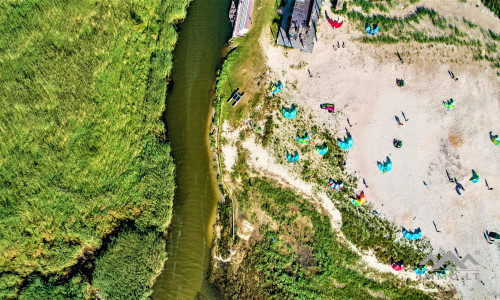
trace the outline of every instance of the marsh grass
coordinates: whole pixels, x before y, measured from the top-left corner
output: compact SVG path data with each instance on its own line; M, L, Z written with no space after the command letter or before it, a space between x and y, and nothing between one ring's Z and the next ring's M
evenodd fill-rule
M26 278L35 272L45 277L60 277L68 273L86 251L92 253L103 247L102 241L124 223L132 221L138 230L150 231L159 236L170 222L174 182L174 167L165 135L165 127L160 118L164 109L166 82L172 63L172 52L177 36L173 23L184 17L187 1L90 1L31 0L27 1L9 1L0 3L0 104L0 282L0 298L18 294L22 285L27 292L32 284L40 285L37 278L23 283ZM79 285L88 286L88 279L82 276ZM143 261L136 261L134 267L143 266ZM73 287L73 278L66 282Z

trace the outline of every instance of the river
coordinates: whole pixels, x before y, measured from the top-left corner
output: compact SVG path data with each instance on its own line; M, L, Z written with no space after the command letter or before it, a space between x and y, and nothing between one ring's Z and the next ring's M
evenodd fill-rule
M222 58L222 50L230 35L230 24L228 18L229 0L194 0L189 7L185 21L179 27L179 38L174 53L174 64L172 72L173 87L167 96L165 118L174 161L176 165L176 183L177 187L174 202L172 222L169 230L167 244L168 259L164 270L158 278L154 286L153 299L214 299L214 294L206 280L210 257L210 248L212 240L212 228L214 223L217 204L221 199L209 149L208 135L210 126L213 98L213 89L216 78L216 73Z

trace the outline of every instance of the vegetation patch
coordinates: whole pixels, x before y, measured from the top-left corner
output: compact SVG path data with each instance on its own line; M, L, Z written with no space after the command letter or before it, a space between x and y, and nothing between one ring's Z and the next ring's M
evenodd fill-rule
M320 209L290 190L281 187L274 181L266 178L252 177L249 181L245 181L235 193L237 199L246 198L258 203L267 218L254 214L250 206L244 206L242 215L258 226L259 239L252 239L248 242L233 243L232 247L245 254L242 264L224 263L218 262L216 267L211 272L211 279L227 298L305 299L371 299L376 295L383 295L391 299L395 298L432 299L422 292L408 286L399 284L394 278L381 282L369 279L354 269L359 262L359 256L339 241L331 226L330 220Z
M106 1L17 0L0 2L0 86L0 130L2 138L0 145L0 291L1 299L23 297L32 299L35 292L43 299L72 298L87 298L94 291L91 285L93 269L99 270L99 287L117 286L105 281L111 278L107 271L123 267L122 262L111 258L118 253L102 243L127 223L132 223L135 229L124 234L147 250L152 236L161 236L170 222L174 185L174 167L165 135L165 126L160 119L164 109L167 77L172 67L172 53L177 37L173 23L185 17L188 0ZM149 259L156 262L148 267L142 259L129 260L127 268L145 271L141 280L130 281L129 289L139 298L155 275L145 270L158 267L163 256L151 252ZM82 261L89 265L85 274L79 274L74 270ZM120 298L108 290L106 299ZM144 232L151 232L147 238L143 238ZM94 259L99 252L104 258ZM162 245L155 250L164 252ZM110 252L100 253L105 247Z

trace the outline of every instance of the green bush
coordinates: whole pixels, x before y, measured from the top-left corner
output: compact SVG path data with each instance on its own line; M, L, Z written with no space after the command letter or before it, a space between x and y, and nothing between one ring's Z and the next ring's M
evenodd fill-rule
M487 7L493 12L500 18L500 1L496 0L481 0L483 4Z
M75 276L66 282L58 283L51 279L45 280L38 276L35 275L28 278L27 283L28 281L27 287L19 296L19 300L48 299L55 300L78 299L88 299L87 293L88 283L79 275Z
M152 284L152 279L162 270L162 264L166 257L165 248L165 240L161 238L159 234L155 232L146 232L134 231L129 229L119 233L117 237L113 238L108 249L101 257L97 259L92 284L93 288L97 289L100 297L107 300L120 299L147 299L152 292L150 288Z

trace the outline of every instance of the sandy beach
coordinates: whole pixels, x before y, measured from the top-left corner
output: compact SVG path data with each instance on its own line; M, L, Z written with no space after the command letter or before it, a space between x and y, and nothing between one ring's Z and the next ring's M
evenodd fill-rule
M460 256L470 255L479 262L478 266L468 265L469 269L479 270L480 280L459 280L452 282L463 299L490 299L500 295L500 252L498 244L488 244L483 235L486 230L500 232L500 147L491 142L489 132L500 133L500 78L486 61L472 61L471 56L454 46L441 44L430 47L426 44L369 45L356 40L362 33L347 22L340 29L332 30L324 18L319 20L318 37L312 54L274 46L269 36L262 36L262 42L268 59L269 77L281 80L286 85L282 96L288 104L295 103L301 112L311 115L315 124L331 131L335 137L343 137L347 128L352 135L355 144L348 153L347 172L358 178L358 189L365 191L368 201L381 216L409 229L420 227L424 237L430 241L435 250L458 252ZM296 176L286 170L289 166L278 165L270 149L259 148L252 142L245 141L243 147L252 149L252 158L249 163L254 167L279 176L306 194L312 195L313 186L298 182ZM500 32L500 21L482 6L477 8L468 3L449 2L454 8L435 1L422 1L418 6L428 6L449 17L461 14L481 25ZM223 149L226 167L230 168L235 158L235 134L226 125L225 136L230 141ZM377 167L377 161L383 161L389 155L394 168L384 175ZM326 102L335 104L336 112L332 115L320 109L319 105ZM456 107L452 110L446 110L442 102L451 98L455 99ZM337 222L340 216L331 204L327 209ZM406 54L405 63L401 63L395 54L398 50ZM472 169L481 177L478 183L471 183ZM397 150L392 143L394 138L401 140L404 145ZM463 187L458 194L455 182L450 181L446 172ZM396 85L396 78L403 78L406 84L403 88ZM315 194L326 208L328 200ZM453 80L447 70L452 71L459 80ZM300 63L306 67L290 68ZM346 46L333 48L338 42ZM403 125L398 125L397 117Z

